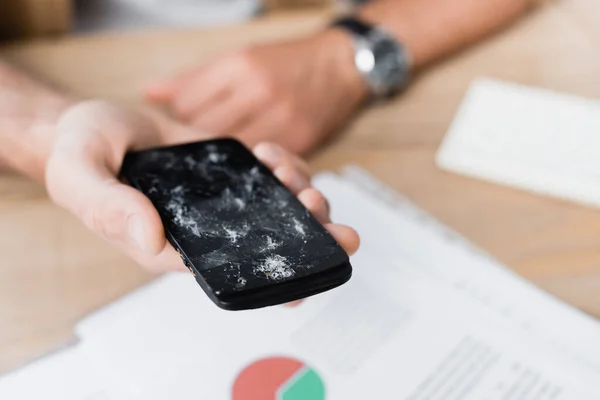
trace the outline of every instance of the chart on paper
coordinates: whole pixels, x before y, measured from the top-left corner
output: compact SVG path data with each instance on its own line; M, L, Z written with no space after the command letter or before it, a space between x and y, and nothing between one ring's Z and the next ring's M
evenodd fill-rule
M316 371L302 362L292 358L282 357L273 357L259 360L251 364L241 371L234 383L232 393L232 400L264 400L268 399L279 400L325 400L325 385L321 378Z

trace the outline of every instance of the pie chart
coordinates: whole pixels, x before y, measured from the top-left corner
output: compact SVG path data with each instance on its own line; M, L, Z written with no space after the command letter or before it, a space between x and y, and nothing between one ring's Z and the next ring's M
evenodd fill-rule
M310 367L295 359L286 357L269 357L254 362L241 371L234 382L232 392L232 400L325 400L325 386L320 376Z

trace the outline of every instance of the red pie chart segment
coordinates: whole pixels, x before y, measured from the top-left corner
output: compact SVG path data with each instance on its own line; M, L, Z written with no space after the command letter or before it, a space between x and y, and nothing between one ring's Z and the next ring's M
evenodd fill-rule
M272 357L257 361L248 366L239 374L233 386L232 396L233 400L277 400L276 394L281 387L305 365L301 362L293 359L282 357Z

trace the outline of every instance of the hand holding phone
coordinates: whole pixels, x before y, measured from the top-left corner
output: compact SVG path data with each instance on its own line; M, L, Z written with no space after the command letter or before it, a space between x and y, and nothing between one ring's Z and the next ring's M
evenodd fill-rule
M157 272L187 270L175 250L166 239L163 224L155 208L148 198L137 190L121 182L117 176L126 152L171 145L207 138L197 131L154 112L126 108L103 101L86 101L75 105L66 111L58 122L53 140L53 148L45 160L46 186L52 200L69 211L91 230L125 253L145 269ZM276 145L264 143L256 147L253 153L286 185L350 254L358 248L358 237L352 229L344 226L330 223L326 204L321 194L310 186L307 179L297 179L304 174L303 161ZM122 263L103 265L108 274L117 274Z

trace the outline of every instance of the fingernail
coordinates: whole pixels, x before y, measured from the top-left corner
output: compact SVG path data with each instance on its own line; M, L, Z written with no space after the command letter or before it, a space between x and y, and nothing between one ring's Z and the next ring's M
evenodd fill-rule
M128 222L128 231L131 241L137 245L141 251L145 251L147 250L144 225L142 219L138 215L134 215L129 217Z
M302 300L296 300L298 301L288 302L290 303L285 303L284 306L287 307L291 308L299 306L302 302Z
M280 161L281 153L278 147L272 144L264 144L258 146L256 150L258 156L262 161L271 166L277 165Z
M144 87L143 91L146 96L156 100L161 100L169 98L170 93L166 84L162 82L157 83L153 83L148 85Z

